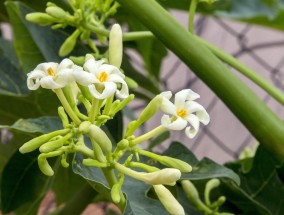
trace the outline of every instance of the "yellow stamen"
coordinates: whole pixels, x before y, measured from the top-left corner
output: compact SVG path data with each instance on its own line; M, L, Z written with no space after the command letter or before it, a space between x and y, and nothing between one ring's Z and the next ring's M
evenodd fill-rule
M177 115L182 118L185 118L187 114L187 111L184 109L180 109L177 111Z
M51 67L47 69L49 77L50 76L56 76L56 74L52 68Z
M100 73L98 78L100 82L105 82L107 80L108 76L108 74L104 71Z

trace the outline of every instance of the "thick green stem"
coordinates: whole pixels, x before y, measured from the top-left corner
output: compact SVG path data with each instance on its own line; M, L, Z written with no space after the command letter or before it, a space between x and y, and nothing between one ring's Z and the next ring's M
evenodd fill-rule
M284 159L284 124L279 117L275 114L257 97L253 91L249 89L247 85L242 82L236 75L229 71L227 67L202 43L193 35L190 33L179 23L164 9L154 0L130 0L117 0L122 6L136 17L160 40L193 70L197 76L207 84L216 94L231 110L250 131L261 144L263 144L279 158Z
M283 105L284 105L284 93L276 87L271 83L269 82L260 75L245 65L243 64L235 58L212 44L198 37L196 37L197 39L205 45L220 59L237 70L263 89Z

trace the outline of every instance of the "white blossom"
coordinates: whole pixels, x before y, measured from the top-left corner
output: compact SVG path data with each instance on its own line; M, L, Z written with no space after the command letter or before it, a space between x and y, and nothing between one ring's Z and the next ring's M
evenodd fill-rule
M101 60L97 61L92 58L87 60L83 66L84 70L74 70L73 75L77 83L82 84L80 85L88 86L89 90L94 97L98 99L105 99L115 94L120 98L125 98L129 95L128 86L124 80L125 76L120 71L118 68L112 65L106 64Z
M57 89L65 87L67 84L73 81L73 78L72 71L75 65L72 61L68 59L64 59L60 64L52 62L42 63L37 66L34 70L27 74L28 78L27 79L27 85L30 90L36 90L41 86L42 88L51 89Z
M162 126L172 130L183 130L185 127L185 133L189 138L193 138L197 134L199 127L200 122L206 125L210 122L210 118L203 106L196 102L194 100L200 97L198 94L189 89L185 89L175 94L175 100L173 104L170 100L173 94L169 91L161 93L163 97L162 105L161 106L161 110L166 113L162 117L161 122Z

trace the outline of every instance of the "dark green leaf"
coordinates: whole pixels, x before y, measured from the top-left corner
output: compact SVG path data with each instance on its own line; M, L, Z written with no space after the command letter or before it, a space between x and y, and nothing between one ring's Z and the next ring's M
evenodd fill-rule
M263 147L259 147L255 156L251 170L247 173L243 172L242 168L239 168L239 172L241 179L241 187L237 187L233 184L227 183L224 188L224 192L230 197L230 201L234 203L241 209L247 212L256 211L261 214L279 215L284 213L284 209L283 205L284 199L284 188L283 183L278 176L277 171L278 161L267 151Z
M32 93L27 96L20 96L0 95L0 124L11 124L20 118L33 118L38 117L44 115L53 115L57 113L57 107L59 106L59 102L56 97L51 91L43 90L39 90Z
M113 142L117 143L122 139L123 131L123 119L122 112L118 112L114 117L112 120L107 121L106 125L105 123L106 129L107 134L108 132L108 136L113 138Z
M180 143L176 142L173 142L170 146L165 152L164 155L165 155L179 159L184 161L190 164L193 168L192 172L183 174L181 179L197 180L201 180L215 178L225 178L229 179L233 181L237 184L240 184L240 179L237 174L233 172L233 171L223 166L218 164L211 160L207 158L205 158L200 161L198 161L192 152L191 152L184 146Z
M123 188L123 190L127 197L127 206L123 214L144 215L151 214L166 214L166 212L159 201L154 199L147 198L146 193L150 186L126 176ZM87 180L88 180L92 187L96 190L102 194L104 194L107 199L111 200L110 195L110 191L109 186L106 181L100 169L87 167L82 164L82 156L79 154L77 154L74 160L73 164L73 168L75 173L80 175Z
M20 119L10 126L11 129L27 133L48 133L57 130L62 129L62 125L60 120L58 117L48 116L44 116L42 117L31 119Z
M52 180L52 177L46 177L39 169L37 163L36 153L31 153L23 155L18 152L17 151L9 161L5 167L2 175L1 188L1 195L2 209L3 213L7 213L17 209L21 211L21 214L36 214L38 207L46 192ZM18 207L23 206L20 208Z

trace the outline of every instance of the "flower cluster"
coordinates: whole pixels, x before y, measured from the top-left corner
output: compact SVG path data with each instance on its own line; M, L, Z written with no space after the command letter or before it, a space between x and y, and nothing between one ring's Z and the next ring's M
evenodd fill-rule
M36 90L40 87L53 90L58 97L62 105L58 110L58 114L62 121L63 129L39 136L25 143L20 149L20 153L27 153L39 148L40 154L38 160L40 171L51 177L54 173L47 160L52 157L61 156L61 165L68 168L67 157L70 153L80 153L84 155L83 166L103 169L106 178L112 177L110 186L112 200L117 204L125 204L125 200L121 190L125 175L134 178L152 186L161 202L171 214L184 214L184 210L172 194L164 185L174 186L180 178L182 173L192 172L192 167L187 163L181 160L156 154L136 147L139 143L146 141L167 129L176 130L184 130L189 139L195 136L199 128L199 123L209 124L209 116L204 108L195 101L200 96L191 90L182 90L176 94L174 105L170 100L172 92L164 92L156 96L146 107L137 119L129 123L123 137L117 144L113 143L101 126L114 117L117 112L121 110L133 99L135 95L129 95L129 90L124 75L120 70L122 55L122 34L120 26L116 24L112 27L110 38L109 55L108 59L95 60L94 56L86 55L85 61L82 67L75 64L69 59L63 59L60 64L51 62L39 64L36 68L27 75L27 85L30 90ZM152 117L159 110L166 112L161 121L161 125L149 132L137 137L134 134L135 130ZM158 162L167 167L162 169L139 162L139 156L145 156ZM77 102L82 103L86 110L86 115L77 108ZM86 138L90 141L91 147L85 144ZM139 167L142 171L132 170ZM118 171L117 176L112 170Z

